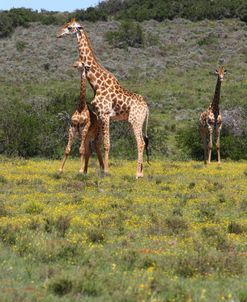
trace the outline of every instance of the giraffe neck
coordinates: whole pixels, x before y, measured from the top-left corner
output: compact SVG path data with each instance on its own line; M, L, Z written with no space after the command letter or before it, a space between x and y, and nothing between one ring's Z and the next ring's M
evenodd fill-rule
M97 92L95 91L102 89L102 84L105 85L107 84L104 81L106 78L111 79L114 83L118 84L118 82L113 74L111 73L100 64L97 59L95 55L91 44L86 33L82 28L77 34L77 40L79 52L79 57L83 64L89 68L89 72L86 73L86 76L91 86L95 93ZM99 82L99 76L103 80Z
M84 74L81 74L81 78L80 95L80 99L77 109L80 113L84 110L87 105L86 104L86 78Z
M219 104L220 96L221 82L219 78L220 77L218 77L215 89L215 92L212 103L211 104L211 108L214 113L218 114L219 112Z

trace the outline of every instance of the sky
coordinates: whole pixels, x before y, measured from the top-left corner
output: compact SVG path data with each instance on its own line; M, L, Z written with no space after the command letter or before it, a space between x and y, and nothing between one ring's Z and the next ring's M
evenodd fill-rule
M73 11L76 9L83 9L88 7L97 5L99 2L99 0L0 0L0 10L7 10L11 8L16 8L20 7L31 8L35 10L45 9L51 11Z

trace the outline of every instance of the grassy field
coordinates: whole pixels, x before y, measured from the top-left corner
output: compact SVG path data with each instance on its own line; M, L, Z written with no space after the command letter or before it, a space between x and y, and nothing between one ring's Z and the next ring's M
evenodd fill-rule
M53 301L177 301L210 301L247 302L247 245L247 167L246 162L223 162L220 166L215 163L206 167L200 162L189 162L155 161L149 166L145 163L145 178L137 181L134 178L136 163L128 161L111 160L110 176L102 177L98 170L96 161L92 160L88 176L78 175L79 161L74 159L69 160L63 175L58 174L59 161L8 159L0 156L1 165L0 176L0 268L0 302Z

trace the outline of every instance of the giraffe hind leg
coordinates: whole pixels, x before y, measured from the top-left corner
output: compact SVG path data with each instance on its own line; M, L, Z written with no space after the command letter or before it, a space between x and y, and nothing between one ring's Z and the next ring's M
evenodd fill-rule
M208 128L209 132L209 136L208 149L208 164L212 163L211 162L212 149L213 141L213 137L212 139L213 135L213 130L212 126L209 126Z
M85 127L79 127L79 130L81 141L79 150L80 154L80 168L79 173L83 173L85 170L83 168L83 160L85 156L86 149L85 148L87 137L86 139L90 126L90 121L87 121L86 125L83 126Z
M201 136L203 144L204 156L204 163L206 166L207 162L207 158L208 154L207 153L207 135L204 129L200 129Z
M137 166L136 179L143 177L143 153L145 144L142 133L142 125L137 123L131 123L132 130L133 130L137 145L138 157Z

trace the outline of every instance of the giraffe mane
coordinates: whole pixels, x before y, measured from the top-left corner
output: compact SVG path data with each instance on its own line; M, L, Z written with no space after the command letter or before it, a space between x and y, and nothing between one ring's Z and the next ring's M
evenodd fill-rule
M118 84L118 82L115 76L103 66L99 63L95 55L94 50L92 46L91 42L86 31L83 29L82 29L88 46L91 51L92 55L94 59L106 73L111 74L112 76L117 82Z

